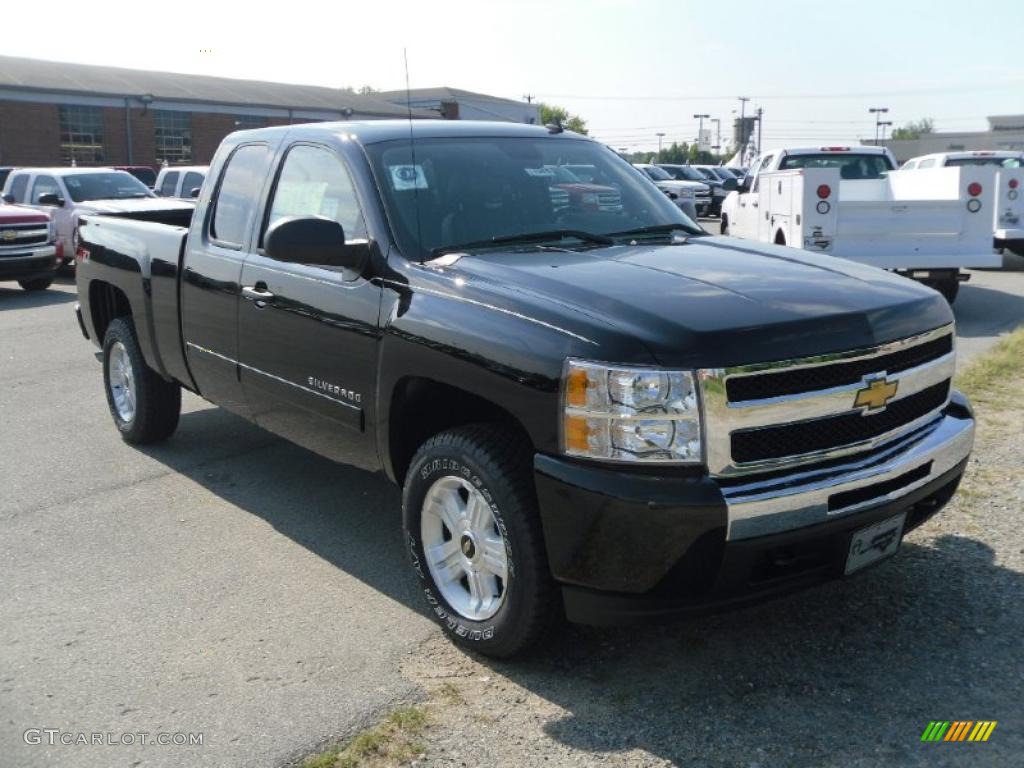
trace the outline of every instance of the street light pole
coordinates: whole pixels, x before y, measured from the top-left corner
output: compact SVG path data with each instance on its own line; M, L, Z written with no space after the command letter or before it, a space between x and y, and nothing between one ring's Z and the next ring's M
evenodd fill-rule
M879 139L879 130L882 114L888 113L889 109L886 107L873 107L869 108L869 113L876 115L875 116L875 137L874 142L877 146Z
M659 132L655 134L658 138L658 149L659 161L661 156L662 148L662 139L666 134L663 132Z
M713 148L716 150L721 150L721 119L717 118L712 118L710 122L714 123L716 126L716 142Z
M881 130L881 142L884 143L885 139L885 130L886 126L891 126L893 122L889 121L883 121L879 123Z
M740 134L740 152L741 162L745 161L747 139L746 135L745 116L745 103L751 99L748 97L737 97L741 103Z
M700 143L702 138L703 128L703 120L706 118L710 118L710 114L694 114L693 118L699 120L699 125L697 141L699 151L700 147Z

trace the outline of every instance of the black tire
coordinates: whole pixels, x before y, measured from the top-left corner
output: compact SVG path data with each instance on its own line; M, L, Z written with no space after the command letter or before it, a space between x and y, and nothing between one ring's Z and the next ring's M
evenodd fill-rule
M33 292L42 291L48 289L54 280L52 276L42 278L38 278L30 280L18 280L20 287L26 291Z
M723 215L721 218L720 229L720 234L727 237L729 233L728 220L727 216Z
M784 234L781 230L776 233L776 235L774 240L774 244L781 246L786 246L786 239Z
M131 318L119 317L110 322L104 337L102 358L106 396L112 417L123 439L130 444L147 444L166 440L175 430L179 420L181 405L181 390L179 385L165 380L145 363ZM116 406L112 389L110 363L111 351L118 343L124 346L130 366L134 387L134 413L128 420L123 417Z
M935 290L939 291L950 305L954 303L958 295L960 284L959 280L954 278L940 281L932 286Z
M526 441L495 424L474 424L443 432L429 439L416 453L406 476L403 494L403 530L410 559L432 616L453 641L489 657L509 658L537 642L560 616L559 602L547 562L532 476L532 451ZM504 538L508 569L501 605L493 616L477 621L457 611L445 598L428 567L421 535L421 520L427 491L438 481L446 477L462 478L477 488L490 505L495 530Z

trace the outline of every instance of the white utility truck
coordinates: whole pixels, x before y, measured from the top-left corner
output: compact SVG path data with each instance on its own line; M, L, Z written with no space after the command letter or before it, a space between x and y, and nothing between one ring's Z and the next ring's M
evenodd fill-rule
M952 303L961 282L967 280L963 267L1001 267L1002 257L992 249L992 219L996 197L991 173L975 167L945 168L925 172L897 171L893 156L886 148L866 146L779 149L763 154L753 165L750 173L730 191L723 205L721 228L723 234L782 245L789 245L825 255L840 257L899 272L937 289Z
M901 170L923 170L938 168L973 166L987 169L992 175L991 185L996 189L997 201L994 212L993 233L993 246L998 249L1007 249L1024 257L1024 152L1009 150L976 150L928 154L910 159L901 166Z

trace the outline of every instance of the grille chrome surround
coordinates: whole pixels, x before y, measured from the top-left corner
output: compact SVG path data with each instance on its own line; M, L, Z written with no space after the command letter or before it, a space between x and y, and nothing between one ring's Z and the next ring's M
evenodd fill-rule
M881 366L856 382L819 390L739 402L729 402L727 384L731 379L758 374L798 370L887 357L949 336L952 343L948 353L893 375L890 379L899 381L898 393L888 406L952 378L955 368L955 352L954 327L950 324L922 334L870 348L777 362L698 371L698 379L705 410L705 430L708 471L713 476L725 478L786 469L850 455L875 448L909 433L936 419L949 400L948 394L940 406L917 418L869 439L849 444L839 444L820 450L743 463L732 456L732 438L735 431L779 426L805 421L860 412L868 420L874 415L854 406L856 394L870 378L888 373Z

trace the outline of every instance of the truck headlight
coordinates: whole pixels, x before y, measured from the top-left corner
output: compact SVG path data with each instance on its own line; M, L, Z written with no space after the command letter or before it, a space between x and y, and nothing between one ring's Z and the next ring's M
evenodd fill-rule
M650 462L692 464L702 462L702 439L700 407L693 373L689 371L631 368L570 359L566 362L562 385L562 448L565 455L625 462Z

